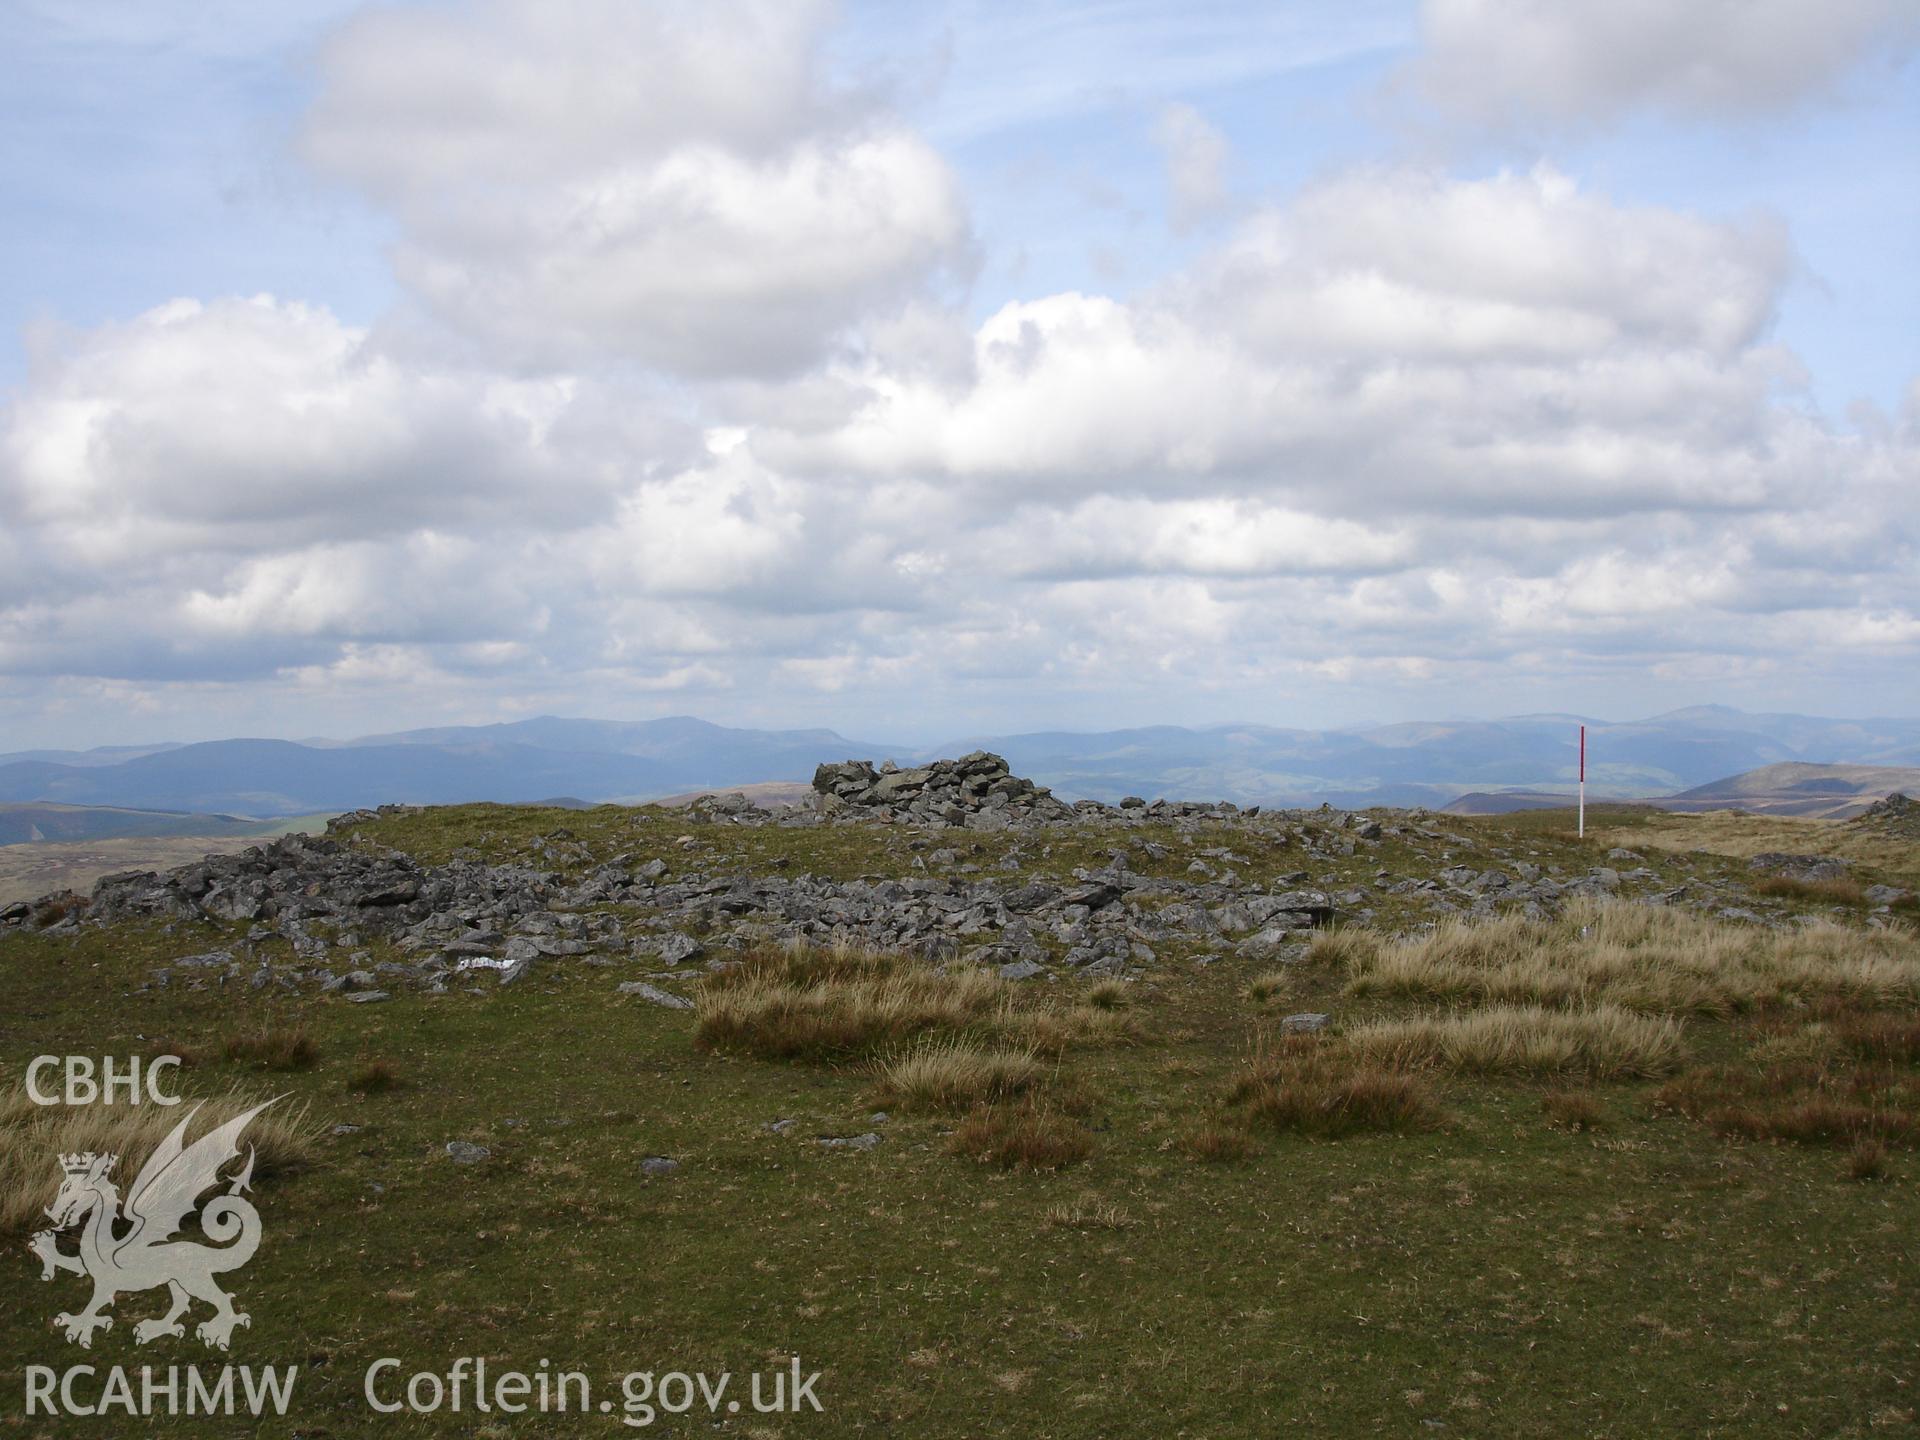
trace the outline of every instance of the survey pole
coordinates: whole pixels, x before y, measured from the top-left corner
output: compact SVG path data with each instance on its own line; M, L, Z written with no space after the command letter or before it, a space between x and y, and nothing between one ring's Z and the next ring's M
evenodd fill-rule
M1578 837L1584 839L1585 783L1586 753L1586 727L1583 723L1579 727L1579 790L1578 813Z

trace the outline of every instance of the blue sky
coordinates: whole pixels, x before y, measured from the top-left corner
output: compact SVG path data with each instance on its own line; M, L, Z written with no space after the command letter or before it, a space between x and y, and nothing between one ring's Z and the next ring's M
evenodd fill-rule
M1883 1L1730 0L1696 9L1493 0L1333 4L489 4L419 7L16 4L0 12L0 172L13 222L0 231L0 560L0 745L347 731L558 711L817 723L888 733L1153 721L1331 723L1547 708L1623 713L1719 699L1756 708L1913 711L1919 630L1913 493L1920 414L1920 103L1913 12Z

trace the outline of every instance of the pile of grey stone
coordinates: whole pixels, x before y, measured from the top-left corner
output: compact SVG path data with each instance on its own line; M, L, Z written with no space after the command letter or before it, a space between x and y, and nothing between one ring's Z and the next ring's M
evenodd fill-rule
M1054 797L1049 790L1012 774L1006 759L982 750L953 759L944 759L906 770L888 761L877 767L870 761L856 760L818 766L812 782L821 811L831 815L851 811L898 822L961 827L988 832L1036 822L1062 822L1074 818L1075 808Z

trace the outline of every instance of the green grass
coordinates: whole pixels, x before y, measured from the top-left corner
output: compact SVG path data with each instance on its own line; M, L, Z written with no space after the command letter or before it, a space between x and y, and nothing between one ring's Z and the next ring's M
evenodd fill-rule
M788 1058L694 1044L699 1015L625 1002L614 987L629 971L555 960L514 987L362 1005L262 991L136 991L158 961L238 938L214 926L17 937L0 945L0 1075L18 1076L37 1053L147 1054L156 1036L199 1056L176 1080L193 1095L283 1091L309 1108L313 1160L258 1190L265 1243L229 1284L253 1317L228 1360L301 1365L294 1415L258 1434L571 1436L595 1431L572 1416L369 1418L360 1376L376 1356L440 1370L463 1354L531 1369L544 1357L607 1383L628 1369L764 1370L795 1354L820 1371L824 1415L803 1423L737 1419L720 1434L1112 1437L1313 1434L1865 1436L1910 1430L1919 1387L1920 1159L1885 1123L1801 1142L1740 1134L1670 1104L1689 1075L1701 1109L1755 1104L1760 1052L1792 1025L1814 1075L1891 1074L1869 1097L1883 1109L1915 1090L1914 1054L1897 1010L1863 1028L1844 1014L1689 1019L1680 1076L1604 1080L1566 1101L1565 1078L1422 1071L1445 1123L1342 1132L1287 1125L1252 1092L1226 1104L1278 1013L1247 1003L1259 967L1228 957L1201 969L1170 945L1109 1011L1063 981L1045 1007L1078 1036L1009 1034L1009 1049L1041 1052L1050 1071L1031 1101L1081 1154L1023 1144L1021 1098L987 1115L898 1105L878 1122L875 1063L917 1043ZM440 857L468 848L498 860L563 825L592 853L837 874L916 874L905 830L748 831L635 811L543 812L470 807L384 821L377 838ZM1541 823L1433 817L1428 826L1469 842L1394 840L1346 859L1303 857L1301 843L1141 830L1170 853L1135 868L1178 876L1199 846L1231 843L1251 884L1302 868L1336 888L1446 847L1460 863L1502 866L1501 853L1574 872L1604 862L1605 834L1581 846ZM46 1328L50 1315L86 1299L76 1276L46 1285L18 1250L0 1260L12 1283L0 1315L0 1395L17 1418L25 1365L219 1363L192 1344L133 1345L132 1322L161 1308L153 1294L123 1297L118 1326L83 1353ZM1288 970L1287 1007L1333 1012L1339 1035L1447 1012L1428 996L1352 996L1339 946ZM1115 846L1101 835L940 837L987 873L1016 844L1034 871L1060 880ZM312 1064L283 1071L224 1053L230 1036L307 1035ZM1740 874L1741 861L1648 854L1663 875ZM19 1434L109 1434L111 1422L32 1423ZM1383 898L1379 925L1396 930L1424 916ZM454 1138L493 1152L470 1168L445 1157ZM865 1152L814 1143L869 1130L883 1139ZM681 1162L671 1177L645 1177L640 1161L665 1154ZM160 1436L209 1433L182 1416L149 1427ZM354 1088L376 1066L404 1084Z

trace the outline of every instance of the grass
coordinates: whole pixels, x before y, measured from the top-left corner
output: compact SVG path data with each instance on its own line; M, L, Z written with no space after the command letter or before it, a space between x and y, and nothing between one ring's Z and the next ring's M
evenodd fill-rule
M1888 1173L1888 1152L1884 1143L1875 1138L1865 1138L1855 1142L1849 1152L1846 1165L1846 1173L1849 1179L1856 1181L1884 1180Z
M1653 1015L1726 1015L1826 1001L1869 1007L1920 1006L1920 949L1899 932L1818 925L1778 932L1714 919L1676 908L1586 899L1569 905L1558 918L1542 922L1514 914L1476 922L1454 920L1423 936L1351 942L1349 994L1360 997L1415 998L1470 1005L1513 1004L1567 1008L1607 1005Z
M797 948L759 951L707 979L696 999L695 1045L710 1051L772 1059L839 1061L867 1058L924 1035L989 1034L1013 1003L1012 987L988 970L965 966L942 972L903 956L862 951Z
M1607 1110L1596 1097L1586 1091L1552 1090L1542 1096L1541 1107L1549 1122L1557 1127L1578 1133L1602 1131L1611 1128Z
M1028 1097L1018 1101L978 1107L958 1126L948 1141L951 1152L1001 1169L1058 1170L1085 1160L1093 1152L1093 1137L1077 1119L1040 1099Z
M1182 1148L1195 1160L1215 1164L1227 1164L1246 1160L1256 1152L1256 1141L1244 1121L1222 1122L1209 1120L1198 1125L1182 1136Z
M1226 1107L1254 1127L1331 1139L1366 1131L1400 1131L1430 1128L1440 1122L1443 1114L1425 1078L1373 1060L1344 1043L1311 1036L1283 1036L1276 1045L1259 1050L1229 1087Z
M1463 1074L1544 1076L1578 1074L1597 1079L1624 1079L1658 1076L1674 1069L1683 1060L1682 1026L1672 1018L1644 1016L1608 1004L1581 1010L1556 1010L1535 1006L1499 1006L1461 1013L1368 1023L1351 1029L1346 1036L1357 1053L1376 1064L1393 1068L1435 1067Z
M1849 877L1822 879L1808 879L1785 875L1771 875L1759 879L1753 884L1755 893L1772 898L1864 908L1868 903L1861 883Z
M1860 1059L1888 1064L1920 1063L1920 1015L1872 1015L1843 1018L1835 1026L1834 1039L1840 1047Z
M227 1061L247 1064L270 1071L287 1072L311 1069L320 1059L319 1044L305 1027L280 1028L264 1027L256 1030L231 1036L224 1041L220 1051Z
M1724 1065L1698 1067L1673 1078L1656 1093L1653 1103L1701 1122L1719 1134L1750 1140L1781 1140L1814 1145L1852 1145L1870 1142L1907 1148L1920 1147L1920 1075L1879 1066L1844 1063L1781 1063L1766 1066Z
M384 1094L397 1089L404 1083L399 1069L393 1062L383 1059L373 1059L360 1064L348 1081L348 1089L359 1094Z
M618 1375L635 1370L769 1370L796 1356L818 1370L831 1433L1105 1438L1142 1428L1185 1435L1876 1435L1912 1427L1920 1171L1895 1139L1745 1139L1655 1101L1697 1070L1735 1070L1724 1102L1768 1109L1817 1099L1898 1114L1916 1074L1898 1027L1916 1008L1822 996L1686 1020L1686 1069L1646 1080L1400 1069L1434 1105L1433 1123L1324 1140L1259 1124L1225 1099L1278 1019L1246 1003L1254 965L1220 947L1149 941L1158 958L1130 969L1130 1004L1102 1012L1079 977L1006 986L962 1023L803 1063L693 1044L699 1014L623 1002L616 984L643 971L556 956L517 984L350 1007L272 987L143 987L171 958L233 945L247 927L156 924L0 939L0 1071L16 1077L36 1054L145 1055L158 1035L204 1058L174 1081L193 1090L238 1079L311 1105L313 1162L293 1181L258 1188L265 1242L231 1284L254 1324L234 1337L234 1364L302 1364L287 1433L366 1434L365 1366L381 1355L442 1373L454 1356L582 1369L618 1404ZM907 827L751 830L608 806L580 812L466 806L379 821L367 843L509 860L561 825L589 852L564 868L661 855L680 875L761 871L910 879L935 843L989 875L1069 883L1072 869L1108 863L1113 830L924 837ZM1595 822L1584 846L1550 826L1435 815L1347 858L1279 815L1232 832L1141 827L1135 870L1177 880L1201 847L1231 846L1248 885L1368 890L1379 934L1409 934L1435 918L1426 898L1390 886L1455 862L1510 871L1523 860L1564 878L1600 863L1619 833ZM165 1303L151 1292L119 1301L120 1323L83 1357L46 1324L87 1297L77 1276L46 1285L10 1237L16 1302L0 1309L0 1393L22 1394L24 1366L210 1364L197 1342L134 1345L131 1326ZM1335 1074L1369 1067L1342 1034L1378 1022L1462 1016L1496 1006L1428 995L1351 995L1346 956L1383 944L1373 930L1318 931L1307 961L1290 967L1289 1008L1332 1012L1339 1033L1299 1038ZM1033 1050L1044 1074L1025 1094L957 1111L898 1107L872 1121L879 1063L962 1041L986 1052ZM1063 1169L1034 1168L1012 1148L949 1153L963 1127L1010 1137L1029 1106L1082 1149ZM227 1036L300 1027L320 1049L312 1068L260 1076L221 1058ZM571 1435L578 1416L482 1416L443 1410L406 1423L419 1436ZM1745 862L1648 849L1662 889L1699 879L1744 904ZM1542 1108L1561 1089L1603 1105L1609 1129L1570 1134ZM350 1088L357 1069L377 1055L407 1080L377 1099ZM207 1433L203 1417L159 1414L142 1428L167 1440ZM1850 1183L1854 1150L1885 1149L1877 1183ZM871 1130L883 1141L855 1157L814 1140ZM878 980L899 962L839 964L836 981ZM800 990L822 980L818 956L781 973ZM493 1152L471 1168L448 1159L452 1138ZM1833 1079L1766 1093L1773 1070ZM22 1433L79 1434L85 1423L33 1419ZM264 960L301 964L282 941L256 941ZM636 935L661 917L613 906ZM651 1156L680 1161L671 1178L645 1178ZM50 1153L28 1146L26 1160L52 1181ZM408 958L374 940L370 963Z
M1267 972L1255 977L1248 985L1248 995L1257 1003L1264 1003L1282 994L1292 987L1292 977L1283 972Z
M1641 823L1614 830L1607 836L1610 845L1747 859L1763 853L1796 853L1832 855L1860 866L1911 877L1920 875L1920 855L1912 843L1853 822L1756 815L1722 811L1693 814L1647 814Z
M1141 1022L1134 1014L1087 1003L1019 1009L1010 1007L996 1014L993 1027L1007 1042L1024 1045L1044 1055L1057 1056L1070 1049L1141 1044L1148 1038Z
M903 954L800 946L760 950L706 980L696 998L694 1044L705 1051L764 1059L840 1063L871 1059L923 1039L1003 1044L1053 1056L1071 1047L1133 1043L1141 1038L1140 1024L1132 1014L1089 997L1081 1003L1056 1004L1036 988L1016 986L984 968L959 964L940 969Z
M1130 1228L1138 1223L1124 1208L1114 1203L1087 1198L1051 1205L1043 1215L1043 1225L1049 1229L1098 1230L1118 1231Z
M881 1102L907 1109L960 1111L978 1104L1009 1099L1032 1088L1042 1077L1042 1067L1033 1052L984 1048L962 1039L924 1045L879 1063L877 1089Z
M45 1225L44 1211L59 1187L58 1155L85 1152L114 1154L119 1157L111 1173L124 1192L158 1145L199 1104L185 1137L188 1143L269 1098L237 1092L173 1106L42 1106L31 1101L22 1085L0 1094L0 1234L19 1235ZM314 1145L306 1107L279 1105L254 1118L241 1140L256 1153L255 1178L265 1181L304 1167L313 1159Z

